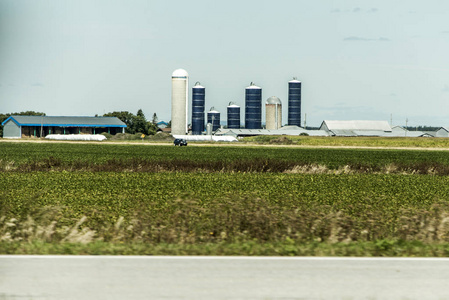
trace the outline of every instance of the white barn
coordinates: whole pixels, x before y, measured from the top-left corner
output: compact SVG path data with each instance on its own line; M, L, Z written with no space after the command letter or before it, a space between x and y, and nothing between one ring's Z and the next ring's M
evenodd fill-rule
M387 133L391 133L392 129L387 121L377 121L355 120L348 121L330 120L324 120L320 126L320 130L323 130L329 133L329 135L336 136L383 136Z

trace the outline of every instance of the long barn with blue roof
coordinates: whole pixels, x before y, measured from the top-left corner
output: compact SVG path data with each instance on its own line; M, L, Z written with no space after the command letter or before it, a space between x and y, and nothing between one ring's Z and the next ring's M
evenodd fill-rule
M119 119L115 117L83 117L71 116L67 117L61 116L21 116L13 115L8 118L2 123L3 129L3 138L10 138L33 137L44 137L49 134L99 134L105 132L112 134L120 133L124 133L124 129L128 126Z

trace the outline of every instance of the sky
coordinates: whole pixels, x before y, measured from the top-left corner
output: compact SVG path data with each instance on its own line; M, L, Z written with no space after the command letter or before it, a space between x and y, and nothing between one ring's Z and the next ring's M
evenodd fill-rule
M213 106L226 120L226 107L231 100L241 106L243 121L245 88L253 81L263 89L263 102L271 96L279 96L283 105L283 123L287 122L288 81L295 77L302 82L302 120L306 119L307 126L320 126L322 120L392 120L392 125L417 125L449 126L449 0L316 0L284 0L272 1L234 0L220 1L192 0L188 1L172 0L0 0L0 114L32 110L56 116L92 116L114 111L129 111L135 114L141 108L149 120L155 112L160 120L170 121L171 115L171 73L180 67L188 71L190 88L198 81L206 88L206 112Z

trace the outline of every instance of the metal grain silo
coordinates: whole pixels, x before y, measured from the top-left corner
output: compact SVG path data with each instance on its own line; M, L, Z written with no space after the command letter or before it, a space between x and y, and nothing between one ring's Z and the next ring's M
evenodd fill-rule
M172 77L172 110L171 117L172 115L171 123L172 127L171 128L172 135L185 135L188 131L187 123L188 115L188 73L182 69L178 69L173 72Z
M262 89L251 82L250 86L245 89L245 128L250 129L261 129L262 105Z
M192 135L201 135L205 129L205 89L198 81L192 89Z
M282 124L282 105L281 101L278 97L272 96L266 100L266 129L271 130L275 130L281 128Z
M240 127L240 106L239 106L232 102L230 102L227 108L227 128L232 129L239 129Z
M216 131L219 127L220 129L220 113L214 109L214 107L213 106L207 114L207 123L213 124L212 125L212 131Z
M206 135L210 136L211 134L212 136L212 125L211 123L207 123L206 128Z
M289 87L288 98L288 125L292 125L301 126L301 82L299 81L295 78L293 78L293 80L288 83Z

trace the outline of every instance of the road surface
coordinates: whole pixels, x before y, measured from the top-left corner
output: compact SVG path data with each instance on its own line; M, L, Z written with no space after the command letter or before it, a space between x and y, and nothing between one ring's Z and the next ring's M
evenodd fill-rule
M449 299L449 259L351 258L313 258L225 257L157 257L115 256L0 256L0 300L15 299L160 299L300 299L365 299L369 300L382 299Z

